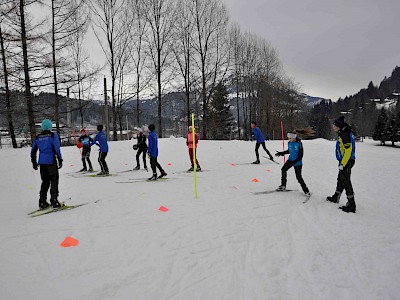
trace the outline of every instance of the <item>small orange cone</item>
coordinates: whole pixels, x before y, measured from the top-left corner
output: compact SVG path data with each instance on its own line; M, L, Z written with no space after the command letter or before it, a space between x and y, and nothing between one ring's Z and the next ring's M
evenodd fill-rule
M235 166L237 165L232 163L232 164L230 165Z
M168 166L171 166L173 164L169 163L168 162Z
M163 212L167 212L169 209L163 206L162 206L158 209Z
M73 163L72 165L71 163L70 167L74 167Z
M237 190L238 188L236 186L232 186L233 189Z
M271 172L271 170L269 169L265 170L268 172Z
M259 180L255 178L254 179L253 177L252 182L259 182Z
M80 242L76 239L70 236L69 236L65 238L63 242L61 242L60 246L62 247L66 247L77 246L79 243Z

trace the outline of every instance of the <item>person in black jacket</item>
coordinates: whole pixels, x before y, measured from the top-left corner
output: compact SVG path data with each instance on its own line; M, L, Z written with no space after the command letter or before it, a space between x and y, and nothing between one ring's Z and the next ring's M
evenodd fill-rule
M42 182L41 186L39 202L39 208L44 209L50 206L47 201L47 193L50 187L50 202L53 208L57 208L62 205L58 202L59 189L58 191L59 175L58 169L62 167L63 160L61 155L60 146L60 141L59 136L55 133L51 132L52 128L52 122L48 119L44 119L41 125L42 132L36 136L32 144L31 153L31 160L34 170L38 170L38 166L40 166L40 173ZM39 159L37 162L37 153L39 150Z
M136 168L135 166L134 170L139 170L140 168L140 164L139 159L140 161L140 157L141 153L143 157L143 162L144 168L147 172L148 170L146 163L146 154L148 147L146 143L146 137L143 132L141 128L137 128L136 130L137 138L137 144L135 144L133 148L136 150L137 150L136 159Z

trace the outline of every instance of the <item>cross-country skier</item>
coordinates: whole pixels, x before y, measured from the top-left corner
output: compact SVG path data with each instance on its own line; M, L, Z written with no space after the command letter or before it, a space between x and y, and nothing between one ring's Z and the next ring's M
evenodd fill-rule
M257 125L255 121L252 121L251 126L253 130L252 133L253 139L257 140L256 141L255 151L256 155L256 161L253 162L253 164L260 164L259 156L259 152L258 152L260 145L261 145L268 155L270 160L274 160L273 156L272 156L268 150L265 145L265 139L261 131Z
M50 187L50 202L53 208L57 208L61 206L58 200L59 192L58 188L59 178L59 173L58 171L62 166L63 161L60 149L60 141L59 136L55 133L51 132L52 128L52 122L48 119L43 119L41 126L42 132L36 136L32 144L31 153L31 159L34 169L37 170L40 165L40 173L42 182L41 186L39 202L39 208L44 209L48 207L49 205L47 201L47 193ZM36 160L36 154L39 149L39 161Z
M194 171L193 152L193 148L195 148L196 158L196 165L197 165L196 169L197 171L201 171L201 168L198 161L197 156L197 147L199 138L198 137L197 133L195 133L195 142L193 141L193 137L192 126L189 126L189 130L186 143L188 147L190 160L191 164L191 168L187 170L190 171L188 172Z
M152 177L148 178L148 180L156 180L165 176L167 176L167 174L162 168L158 162L157 160L158 154L158 145L157 136L155 132L155 125L151 123L148 127L148 128L150 132L148 138L148 148L147 152L150 157L150 162L153 173ZM157 173L156 168L158 168L160 172L161 173L159 177L157 177Z
M292 167L294 167L296 178L300 184L302 189L306 196L311 196L309 190L302 177L302 160L304 152L302 143L300 139L297 134L302 134L308 136L312 136L314 131L310 128L305 129L297 129L287 134L289 140L288 145L288 150L275 153L276 156L282 156L286 154L290 154L288 159L282 168L281 185L277 189L277 191L286 191L287 175L287 171Z
M339 163L339 169L335 194L331 197L327 197L327 200L338 204L342 192L346 189L346 194L348 201L346 205L338 208L342 209L344 212L348 212L356 213L356 207L353 188L351 181L351 170L355 163L355 139L351 127L344 121L344 117L342 116L333 121L333 130L337 133L338 137L336 144L336 157Z
M134 170L138 170L140 169L140 165L139 158L140 160L140 155L143 154L143 160L144 168L147 172L146 158L146 154L148 147L146 143L146 137L143 132L141 128L137 128L136 130L137 138L137 143L138 144L134 145L134 149L136 148L138 151L136 155L136 168L135 166Z
M105 159L108 153L109 149L107 141L107 137L105 133L103 131L103 125L98 125L97 128L98 132L94 139L90 145L91 147L95 144L99 146L99 154L98 161L100 165L101 169L101 172L96 175L103 176L108 176L109 174L109 170L106 162Z
M80 143L79 146L82 147L82 152L81 157L83 165L83 168L78 172L83 172L88 170L90 172L94 171L93 170L92 165L90 159L91 146L89 145L94 141L91 137L87 135L85 129L81 129L80 132L81 136L79 137L78 142ZM87 169L86 160L87 160L89 167L89 169Z

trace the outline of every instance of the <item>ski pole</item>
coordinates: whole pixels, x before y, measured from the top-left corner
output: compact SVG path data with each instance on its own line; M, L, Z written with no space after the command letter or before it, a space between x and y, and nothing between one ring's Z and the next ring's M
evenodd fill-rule
M281 126L282 142L282 150L285 151L285 147L284 136L284 131L283 122L281 119ZM283 157L284 163L286 162L286 158L284 154Z
M194 113L192 113L192 138L193 156L194 175L194 196L196 200L198 197L197 178L197 174L196 169L197 171L196 156L196 145L195 134L194 117Z

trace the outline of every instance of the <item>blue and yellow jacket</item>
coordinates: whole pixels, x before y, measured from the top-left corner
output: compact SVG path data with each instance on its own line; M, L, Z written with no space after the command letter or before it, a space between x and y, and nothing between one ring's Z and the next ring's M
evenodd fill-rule
M37 164L40 165L52 165L56 163L56 157L58 161L62 161L62 157L61 155L59 137L57 134L50 131L44 131L35 137L33 142L31 150L31 159L32 163L36 164L36 154L39 149L39 158Z
M339 163L345 167L350 159L354 160L355 158L355 138L350 126L346 123L345 127L338 132L338 138L336 144L336 157Z

